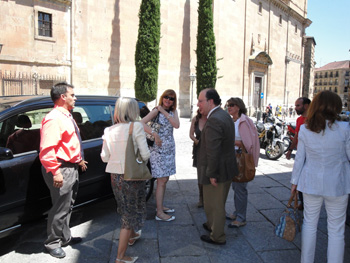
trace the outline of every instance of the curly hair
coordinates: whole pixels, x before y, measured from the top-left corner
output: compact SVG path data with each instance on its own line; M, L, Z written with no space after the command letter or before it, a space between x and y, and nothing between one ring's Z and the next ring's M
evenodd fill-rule
M339 114L342 109L342 102L340 97L335 93L331 91L326 90L318 93L313 99L308 109L307 118L305 121L306 125L306 128L314 132L319 133L325 130L326 126L326 120L328 120L328 125L330 128L336 120L340 120Z

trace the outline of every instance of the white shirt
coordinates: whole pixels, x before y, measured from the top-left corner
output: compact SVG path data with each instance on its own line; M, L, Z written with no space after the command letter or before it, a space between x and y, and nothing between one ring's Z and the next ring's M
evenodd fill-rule
M298 136L298 148L292 174L291 183L297 185L297 190L309 194L328 196L341 196L350 193L350 127L349 123L336 121L330 129L327 121L325 132L316 133L306 129L305 125L301 126Z
M103 162L107 162L106 171L108 173L124 174L125 164L125 155L127 143L129 135L129 123L119 123L105 129L103 137L103 145L101 154L101 158ZM146 138L143 126L140 122L134 122L133 133L132 135L134 144L135 153L137 152L137 148L139 148L141 156L143 160L148 160L150 157L150 153L149 149L147 145Z

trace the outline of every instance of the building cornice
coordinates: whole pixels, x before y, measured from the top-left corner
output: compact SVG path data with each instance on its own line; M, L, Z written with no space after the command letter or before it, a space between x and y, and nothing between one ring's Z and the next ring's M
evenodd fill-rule
M71 67L72 63L69 61L54 61L50 60L44 61L43 60L39 61L34 59L35 60L27 60L17 59L16 57L10 56L5 56L1 55L0 58L0 63L13 64L18 64L34 66L44 66L61 67L59 66Z
M305 26L305 28L310 26L312 22L311 20L301 15L295 10L291 7L290 6L290 0L269 0L271 3L280 9L288 15L292 17ZM301 10L306 13L306 11L304 10L305 11Z
M67 6L71 6L72 2L72 0L41 0L39 1L48 2L57 3L62 4Z

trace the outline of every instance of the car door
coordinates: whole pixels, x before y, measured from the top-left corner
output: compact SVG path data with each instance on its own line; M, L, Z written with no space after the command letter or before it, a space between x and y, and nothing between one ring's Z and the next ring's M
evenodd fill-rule
M41 172L41 164L39 160L38 155L40 140L40 126L42 118L53 108L47 108L42 109L9 113L8 117L0 121L0 180L1 184L0 189L0 232L5 229L18 226L23 223L39 217L46 213L50 207L51 203L49 192L44 182ZM31 122L25 125L18 123L22 116Z
M113 111L112 100L110 103L96 100L94 101L86 101L78 99L72 113L74 119L75 119L80 131L84 152L84 159L88 162L87 166L88 168L86 172L80 173L79 182L79 189L76 204L77 205L92 201L96 199L111 195L112 195L112 191L110 181L110 175L105 172L106 164L102 162L100 155L102 147L102 136L105 128L112 125Z

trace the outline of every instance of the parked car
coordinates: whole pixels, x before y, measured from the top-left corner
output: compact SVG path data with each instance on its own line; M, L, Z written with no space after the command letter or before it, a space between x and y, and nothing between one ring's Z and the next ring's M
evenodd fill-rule
M51 206L51 201L49 191L43 179L39 157L40 131L41 122L44 117L54 106L49 96L17 96L15 97L0 97L0 237L7 235L13 230L28 222L46 215ZM110 96L78 96L72 114L80 129L85 158L88 163L88 168L86 172L80 173L80 181L78 194L75 206L79 206L96 200L113 196L110 181L110 175L105 172L106 164L102 162L100 155L102 144L102 136L105 128L112 125L116 97ZM142 118L150 111L143 102L138 101ZM153 180L148 180L147 185L147 199L151 196L153 189Z

